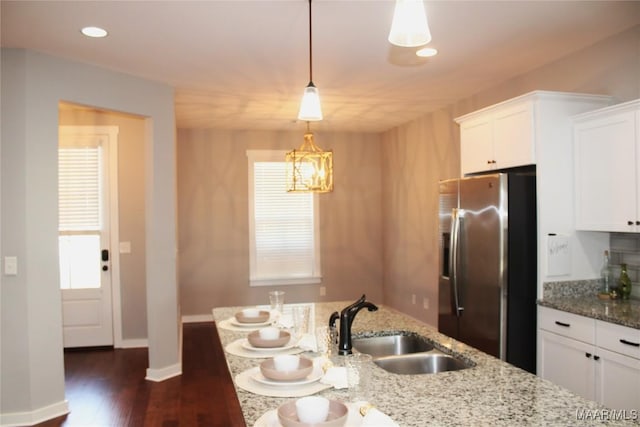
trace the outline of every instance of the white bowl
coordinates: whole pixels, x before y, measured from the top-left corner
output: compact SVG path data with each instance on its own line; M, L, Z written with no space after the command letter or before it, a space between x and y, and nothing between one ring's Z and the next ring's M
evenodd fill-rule
M326 421L329 411L330 400L326 398L318 396L307 396L299 399L295 402L297 416L299 420L305 423L314 424Z
M346 423L348 415L348 409L345 404L336 400L330 400L329 413L325 421L313 424L300 421L297 415L295 401L290 401L283 404L277 410L278 419L283 427L343 427Z
M280 336L280 332L279 328L275 327L268 327L264 328L259 329L259 335L261 339L266 340L274 340L279 338Z
M260 314L260 310L256 308L248 308L242 310L242 313L244 317L258 317Z
M300 356L296 355L291 355L288 354L284 355L278 355L273 357L274 366L277 371L286 372L297 370L299 366L300 362Z

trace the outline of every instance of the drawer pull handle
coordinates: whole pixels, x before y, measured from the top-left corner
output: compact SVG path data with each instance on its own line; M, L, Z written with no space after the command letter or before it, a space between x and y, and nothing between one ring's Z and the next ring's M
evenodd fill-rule
M628 341L624 339L620 339L619 341L623 344L624 344L636 347L640 347L640 343L636 343Z
M570 327L570 324L561 322L559 321L555 321L555 324L559 326L566 327Z

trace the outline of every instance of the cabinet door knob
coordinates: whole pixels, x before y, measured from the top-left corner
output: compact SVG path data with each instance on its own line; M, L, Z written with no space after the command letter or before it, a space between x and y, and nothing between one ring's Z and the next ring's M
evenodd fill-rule
M640 221L637 220L635 223L636 225L640 225Z
M600 359L600 356L594 355L594 360L597 361Z
M627 224L630 225L634 225L634 222L632 221L627 221Z
M585 355L587 358L591 358L592 354L591 356L591 353L585 353Z

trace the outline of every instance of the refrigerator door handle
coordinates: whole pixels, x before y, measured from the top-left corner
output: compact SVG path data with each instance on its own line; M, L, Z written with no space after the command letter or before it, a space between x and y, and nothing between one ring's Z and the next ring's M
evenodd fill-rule
M458 261L459 245L461 214L460 210L456 208L452 208L452 231L450 235L450 241L451 255L450 259L451 285L452 299L453 305L452 310L458 318L461 315L464 308L460 306L460 298L458 286Z

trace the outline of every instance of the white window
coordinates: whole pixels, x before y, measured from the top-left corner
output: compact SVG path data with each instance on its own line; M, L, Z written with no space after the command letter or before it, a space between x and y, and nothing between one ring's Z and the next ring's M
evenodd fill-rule
M286 186L285 152L273 150L248 150L249 192L250 268L250 286L258 286L321 283L320 261L319 222L317 193L287 193Z

